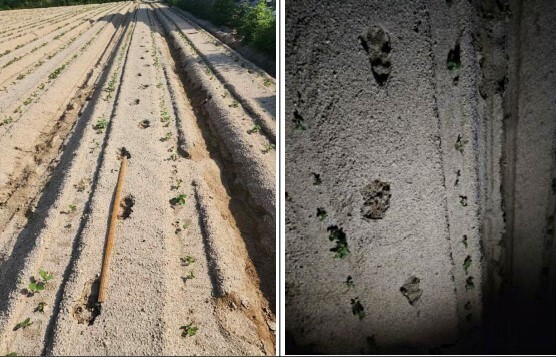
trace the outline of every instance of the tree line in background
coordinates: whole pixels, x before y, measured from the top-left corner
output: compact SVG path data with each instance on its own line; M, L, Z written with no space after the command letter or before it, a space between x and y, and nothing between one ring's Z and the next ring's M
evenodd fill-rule
M122 0L0 0L0 10L20 9L27 8L37 8L58 6L90 4L111 2L118 1L124 1Z
M171 4L179 7L191 13L200 18L208 20L217 25L223 25L235 29L244 43L258 50L274 57L276 49L276 18L275 13L267 4L265 0L261 0L254 6L246 2L238 3L234 0L216 0L212 1L202 0L166 0Z

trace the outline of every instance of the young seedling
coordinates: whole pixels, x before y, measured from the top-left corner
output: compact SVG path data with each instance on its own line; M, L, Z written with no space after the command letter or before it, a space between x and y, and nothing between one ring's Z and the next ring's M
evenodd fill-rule
M261 130L261 126L259 124L255 124L253 128L247 131L248 134L252 134L260 131Z
M47 272L40 268L39 273L45 284L49 282L49 281L53 279L53 275L52 274Z
M344 259L350 252L348 248L347 239L346 235L343 231L343 229L334 225L327 228L327 230L329 233L329 240L336 243L336 246L330 249L330 251L335 253L334 258Z
M196 261L194 257L191 256L181 257L180 259L182 262L184 266L188 266Z
M239 102L237 100L233 100L232 104L230 106L234 108L237 108L239 106Z
M267 87L271 86L272 85L272 81L270 79L266 78L263 80L263 84Z
M262 153L266 154L267 153L273 150L275 150L275 145L273 144L269 144L264 147L266 148L262 150Z
M185 205L185 200L187 197L187 195L185 194L179 194L179 195L171 199L170 202L173 206L178 205L183 206L181 205Z
M33 282L28 285L28 290L31 296L44 290L45 288L45 283L41 282Z
M348 290L354 287L354 284L353 279L351 275L349 275L346 280L345 283L348 289Z
M14 356L18 356L16 352L11 352L5 355L6 356L11 356L9 357Z
M163 142L167 141L172 137L172 133L171 132L167 132L164 137L160 139Z
M25 74L20 74L19 76L18 74L17 80L21 80L25 78Z
M30 322L30 318L26 318L25 320L19 323L15 326L14 331L16 331L20 329L24 329L28 327L34 323L32 322Z
M197 332L198 331L198 327L193 325L194 324L190 324L188 325L184 325L179 328L182 330L182 337L190 337L194 336Z
M327 213L325 209L321 208L317 208L317 212L316 214L317 218L318 218L322 221L327 217Z
M68 207L68 213L72 213L76 211L76 205L72 204L71 203Z
M46 305L46 303L42 302L41 301L35 309L34 312L39 312L44 313L44 308Z
M474 284L473 279L475 279L471 276L466 279L466 283L465 287L466 291L468 291L474 288Z
M177 179L175 187L176 190L178 190L183 182L183 180L179 179Z
M465 259L463 265L464 270L466 275L468 274L468 270L471 265L472 261L472 258L468 255Z
M320 177L320 174L314 173L312 173L314 181L313 180L313 185L321 185L322 183L322 181Z
M294 119L292 119L292 120L294 124L294 129L299 130L306 130L306 128L303 122L304 122L304 119L296 109L294 112Z
M454 146L456 150L463 154L464 148L468 141L467 139L463 139L459 134L456 142Z
M462 243L463 243L465 248L469 247L468 246L468 239L466 235L463 235Z
M108 122L105 118L101 117L103 118L98 119L96 123L93 127L93 129L97 130L97 133L102 133L105 128L107 127Z
M190 271L188 275L187 274L186 279L191 280L189 279L194 279L195 277L195 275L193 271Z
M174 152L169 156L168 160L175 161L179 160L178 159L178 154L175 152Z
M10 116L11 117L6 117L1 124L3 125L12 123L13 122L13 118Z
M365 316L364 308L358 299L359 298L354 298L356 299L351 299L351 303L352 311L353 315L358 316L358 317L360 320L364 318Z

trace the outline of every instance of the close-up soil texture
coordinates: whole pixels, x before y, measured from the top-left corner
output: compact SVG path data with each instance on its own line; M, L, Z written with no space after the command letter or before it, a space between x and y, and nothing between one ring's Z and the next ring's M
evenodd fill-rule
M276 344L275 184L276 100L275 79L198 25L190 14L161 2L124 2L2 11L0 16L0 355L274 355Z
M285 280L286 352L293 354L350 354L555 353L556 256L554 220L556 207L556 76L553 63L556 55L556 2L548 0L365 0L361 1L305 0L286 3L285 38L286 81L285 132L286 191L285 196Z

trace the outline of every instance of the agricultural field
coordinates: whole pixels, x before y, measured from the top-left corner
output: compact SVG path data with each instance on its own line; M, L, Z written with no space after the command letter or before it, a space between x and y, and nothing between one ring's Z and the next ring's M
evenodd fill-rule
M23 355L275 355L275 157L275 80L191 21L182 11L156 2L117 2L101 4L0 12L0 292L0 355L12 354ZM106 302L98 303L100 277L112 207L120 207L106 289ZM120 201L114 202L121 162L127 162Z

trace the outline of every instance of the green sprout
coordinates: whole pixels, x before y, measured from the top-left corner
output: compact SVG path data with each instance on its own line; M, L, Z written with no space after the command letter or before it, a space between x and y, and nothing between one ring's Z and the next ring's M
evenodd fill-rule
M351 275L349 275L346 280L345 283L348 289L348 290L354 287L354 284L353 279Z
M76 211L77 206L73 204L69 204L71 205L68 205L68 213L72 213Z
M466 275L468 274L468 270L471 265L472 261L472 258L468 255L465 259L463 265L464 270Z
M262 153L266 154L267 153L273 150L275 150L275 145L273 144L268 144L264 147L266 148L262 150Z
M45 284L49 281L53 279L53 275L52 274L47 272L40 268L39 273L43 280Z
M171 199L170 202L173 206L178 205L183 206L181 205L185 205L185 200L187 197L187 195L185 194L179 194L179 195Z
M466 281L465 287L466 291L470 290L474 288L474 284L473 279L475 279L471 276L467 278Z
M456 150L463 154L464 148L468 141L467 139L463 139L459 134L456 142L454 146Z
M261 130L261 126L259 124L255 124L251 129L246 132L249 134L251 134L259 132Z
M196 261L194 257L190 256L187 256L179 259L182 261L183 265L188 266Z
M13 118L10 116L8 117L6 117L0 125L4 125L9 124L13 122Z
M96 123L93 127L93 129L97 130L98 133L102 133L105 128L107 127L108 121L103 117L99 119L98 119Z
M239 106L239 102L237 100L233 100L232 104L230 106L234 108L237 108Z
M46 305L46 303L44 302L40 302L36 308L35 308L34 312L39 312L44 313L44 308Z
M160 140L164 142L164 141L168 141L172 136L172 133L171 132L167 132L164 137L160 139Z
M358 316L359 319L363 319L365 316L364 308L358 299L359 298L354 298L356 299L351 299L351 303L352 311L353 315Z
M197 332L198 331L198 327L193 325L194 324L190 324L188 325L184 325L179 328L182 330L183 330L182 335L182 337L190 337L194 336Z
M41 282L33 282L28 285L28 289L31 294L34 294L44 290L45 288L45 283Z
M6 356L10 356L10 357L14 356L18 356L16 352L11 352L5 355Z
M266 78L263 80L263 84L267 87L271 86L272 85L272 81L268 78Z
M195 277L193 270L192 272L191 270L187 276L187 279L194 279Z
M328 233L329 231L329 240L336 243L336 246L330 249L330 251L335 253L334 258L344 259L350 252L348 248L347 240L346 235L343 231L343 229L334 225L327 228Z
M32 322L30 322L30 318L26 318L25 320L19 323L15 326L14 331L21 329L24 329L28 327L34 323Z
M316 216L322 221L327 217L327 213L325 209L321 208L317 208L317 212Z

